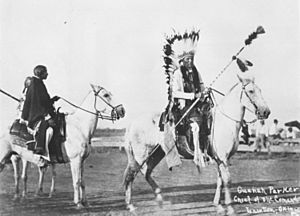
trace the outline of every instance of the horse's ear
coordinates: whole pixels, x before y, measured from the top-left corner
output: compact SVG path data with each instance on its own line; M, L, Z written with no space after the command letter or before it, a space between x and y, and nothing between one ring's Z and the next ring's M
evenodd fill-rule
M96 91L95 85L90 83L90 85L94 92L95 91Z

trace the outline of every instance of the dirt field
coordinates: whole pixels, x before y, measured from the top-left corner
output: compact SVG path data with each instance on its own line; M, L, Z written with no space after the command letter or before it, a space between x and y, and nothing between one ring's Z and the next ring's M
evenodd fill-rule
M90 207L83 210L77 210L72 201L73 193L71 175L69 165L57 165L57 191L53 198L46 197L50 187L50 172L48 171L45 180L44 189L45 195L38 198L33 196L38 179L38 172L35 166L29 167L28 186L28 198L24 200L12 201L14 190L12 166L8 165L0 175L0 215L110 215L131 215L125 208L124 195L122 184L122 177L127 161L125 153L117 148L104 148L94 147L93 152L87 160L85 166L85 178L87 194ZM231 162L232 185L231 186L232 196L235 200L234 207L238 215L255 215L251 213L260 212L256 215L300 215L292 212L300 209L300 154L275 154L269 159L266 154L238 153ZM181 168L175 168L172 172L168 170L164 160L154 171L153 175L162 189L165 202L162 208L158 207L150 188L140 173L134 184L133 201L137 208L136 215L216 215L212 202L216 184L216 168L214 164L205 168L200 175L191 161L184 161ZM257 190L251 192L243 189ZM265 193L259 192L263 188ZM262 210L269 213L261 213Z

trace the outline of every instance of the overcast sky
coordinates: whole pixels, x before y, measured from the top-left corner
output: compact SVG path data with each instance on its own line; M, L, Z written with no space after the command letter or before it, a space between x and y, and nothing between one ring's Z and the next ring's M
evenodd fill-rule
M270 123L274 118L278 118L281 124L291 120L300 120L300 65L299 61L300 31L299 4L297 0L213 0L209 1L199 0L153 0L149 1L133 0L112 0L108 1L90 0L42 0L1 0L0 47L0 88L18 97L21 93L25 77L32 75L32 69L38 64L43 64L48 67L49 76L45 83L51 96L58 95L68 99L78 105L89 90L89 83L101 85L112 92L127 110L126 118L110 126L125 127L133 117L146 112L162 111L167 103L165 76L162 67L162 48L164 41L164 35L172 32L172 28L179 30L195 27L200 29L200 39L195 60L196 66L201 73L205 83L209 84L244 44L244 40L260 25L265 28L267 34L261 35L251 45L246 47L240 56L252 60L257 83L261 88L264 96L271 109ZM13 121L16 111L16 102L1 94L0 99L0 114L2 126ZM215 83L214 88L226 92L237 80L234 72L239 68L233 63L228 69ZM107 127L107 123L99 122L99 127Z

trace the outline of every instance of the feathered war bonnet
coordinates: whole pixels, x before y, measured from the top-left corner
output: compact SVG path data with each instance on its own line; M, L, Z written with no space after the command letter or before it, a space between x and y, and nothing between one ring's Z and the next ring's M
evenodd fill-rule
M165 68L165 73L167 77L167 83L170 87L170 82L171 76L172 76L174 71L179 68L179 64L181 60L185 57L190 56L194 56L196 52L197 44L198 43L200 30L196 31L197 30L193 30L191 31L185 31L183 34L177 33L176 34L174 30L174 35L168 36L166 36L166 40L165 44L163 48L164 56L163 54L164 63L163 67ZM168 92L169 98L170 100L170 88L169 88Z

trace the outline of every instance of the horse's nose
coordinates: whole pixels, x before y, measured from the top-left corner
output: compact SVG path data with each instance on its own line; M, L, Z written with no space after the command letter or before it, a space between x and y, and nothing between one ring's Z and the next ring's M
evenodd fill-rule
M122 117L124 117L126 112L125 111L125 110L122 106Z
M119 115L122 119L125 115L125 110L123 106L124 105L120 105L120 109L117 111L119 111Z
M259 117L257 118L262 118L267 119L269 117L270 113L271 113L269 108L265 109L261 110L263 109L257 109L256 111L256 115Z
M263 112L265 113L263 113L266 118L268 118L271 112L270 109L268 109Z

